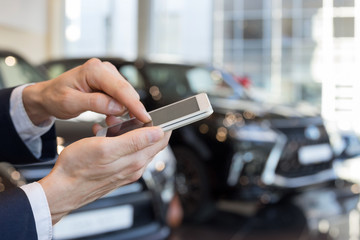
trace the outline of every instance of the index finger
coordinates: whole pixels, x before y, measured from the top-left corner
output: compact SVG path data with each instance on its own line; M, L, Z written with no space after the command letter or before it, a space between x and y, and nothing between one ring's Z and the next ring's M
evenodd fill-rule
M109 67L108 63L103 63L99 60L90 60L84 64L84 67L88 67L92 69L92 71L85 71L86 75L86 79L90 87L93 89L99 90L110 96L122 105L123 105L137 118L141 121L145 123L151 121L151 117L147 112L144 106L141 102L138 94L128 81L117 71L115 67ZM93 66L94 63L97 66Z

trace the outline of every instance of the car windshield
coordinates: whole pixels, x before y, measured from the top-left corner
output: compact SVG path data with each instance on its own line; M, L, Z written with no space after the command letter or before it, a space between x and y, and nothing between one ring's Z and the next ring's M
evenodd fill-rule
M42 81L46 79L33 67L20 58L10 55L5 56L0 56L0 88L7 88L12 87L23 84Z
M234 90L224 81L223 74L221 71L200 67L185 66L179 65L153 65L147 67L147 73L150 79L151 85L158 87L164 97L168 99L176 99L185 97L196 93L205 92L213 96L229 97L234 95Z

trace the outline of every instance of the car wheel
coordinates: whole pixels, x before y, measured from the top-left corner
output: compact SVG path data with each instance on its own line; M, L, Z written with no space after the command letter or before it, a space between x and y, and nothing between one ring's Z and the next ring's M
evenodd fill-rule
M176 182L176 189L179 195L181 203L183 208L185 221L192 221L201 222L211 217L215 210L213 202L211 199L209 185L204 165L194 151L189 148L178 146L171 146L177 159Z

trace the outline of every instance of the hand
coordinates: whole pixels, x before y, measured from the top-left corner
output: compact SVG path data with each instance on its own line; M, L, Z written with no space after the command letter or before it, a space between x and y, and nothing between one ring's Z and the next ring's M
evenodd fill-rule
M171 132L164 133L159 127L147 127L132 131L117 137L95 137L83 139L70 145L62 151L53 169L49 175L39 181L45 192L49 205L52 218L54 224L71 211L95 200L107 193L119 187L129 183L135 181L141 177L147 165L155 155L167 145Z
M132 86L125 80L113 65L108 62L102 62L97 59L89 59L86 63L67 72L52 80L42 82L26 87L23 92L23 98L24 106L32 122L37 125L47 120L52 116L62 119L67 119L75 117L85 111L92 111L109 115L121 115L128 111L142 122L150 122L151 118L140 101L139 96Z

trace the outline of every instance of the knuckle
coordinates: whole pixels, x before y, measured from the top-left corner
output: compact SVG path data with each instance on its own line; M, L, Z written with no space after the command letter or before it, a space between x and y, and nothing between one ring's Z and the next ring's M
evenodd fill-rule
M101 66L102 63L100 59L96 58L92 58L88 60L84 63L83 67L84 66L86 68L92 68Z
M109 155L109 149L108 151L109 145L105 139L106 138L98 138L97 141L96 145L94 145L98 148L97 149L96 153L98 158L103 159Z
M119 89L123 90L124 92L128 92L132 91L132 87L133 88L128 81L127 81L120 76L122 75L118 75L118 79L117 84Z
M101 107L101 101L102 99L98 94L95 94L91 95L88 99L88 104L90 109L99 109L97 108Z
M144 168L144 164L143 161L139 160L135 160L137 161L133 161L130 165L131 170L135 172L140 170L140 169Z
M144 137L136 137L134 136L128 139L129 143L129 147L131 152L137 152L143 149L146 144L143 138Z
M107 67L113 71L117 71L116 67L111 63L108 61L104 61L103 64Z
M63 107L67 107L72 101L72 97L73 97L71 93L68 91L61 91L59 94L60 97L59 102L59 103L63 105Z
M130 181L133 182L137 181L138 180L142 177L143 173L143 171L141 170L134 172L134 174L132 174L129 178Z

